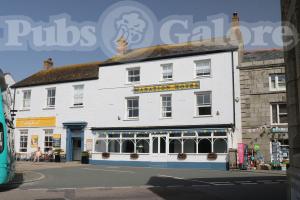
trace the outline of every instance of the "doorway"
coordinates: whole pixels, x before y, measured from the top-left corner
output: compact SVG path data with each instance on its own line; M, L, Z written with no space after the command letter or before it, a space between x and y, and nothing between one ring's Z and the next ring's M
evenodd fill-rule
M73 161L77 161L81 160L81 138L79 137L73 137L72 140L72 155Z

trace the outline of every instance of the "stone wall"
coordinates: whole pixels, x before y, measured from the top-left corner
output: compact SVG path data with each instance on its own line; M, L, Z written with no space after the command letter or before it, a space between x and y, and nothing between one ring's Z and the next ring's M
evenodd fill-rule
M290 189L289 187L289 199L296 200L300 200L300 107L299 105L300 99L300 43L299 42L291 46L285 46L285 59L287 64L286 69L288 80L287 84L288 100L289 123L290 153L290 167L288 171ZM282 10L282 18L283 22L287 21L293 24L296 28L298 35L300 32L300 0L281 0ZM283 37L284 41L290 40L290 37ZM297 37L299 41L299 34Z
M271 122L271 108L270 104L277 102L286 102L286 91L270 91L269 86L269 75L279 73L285 73L285 68L283 60L272 61L277 64L266 65L266 62L260 63L243 63L240 68L241 101L242 114L242 118L243 142L247 144L251 147L255 144L260 144L260 150L263 154L266 162L271 162L270 149L270 142L273 136L270 132Z

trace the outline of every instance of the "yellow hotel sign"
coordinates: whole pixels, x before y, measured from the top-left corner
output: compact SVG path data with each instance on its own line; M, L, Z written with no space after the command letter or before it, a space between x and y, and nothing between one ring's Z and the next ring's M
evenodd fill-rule
M135 86L134 89L134 93L151 93L156 92L171 91L182 90L195 89L199 89L200 87L200 82L198 81L192 81L188 82L181 82L177 83L161 84L151 85L139 86Z
M56 117L36 117L34 118L17 118L16 121L16 126L17 128L22 127L55 127L56 125Z

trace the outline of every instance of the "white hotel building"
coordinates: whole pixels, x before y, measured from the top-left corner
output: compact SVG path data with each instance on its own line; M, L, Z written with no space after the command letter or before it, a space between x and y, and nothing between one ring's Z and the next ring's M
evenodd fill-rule
M165 45L126 51L126 41L120 40L120 54L104 62L60 67L52 67L52 60L45 61L43 70L15 84L15 106L14 110L18 110L16 118L15 144L17 152L23 157L27 157L39 146L44 153L53 148L60 148L64 150L67 161L79 160L81 151L90 151L90 163L97 164L147 166L225 169L228 161L228 152L230 148L237 149L237 143L241 141L241 121L239 75L238 65L239 61L238 47L216 41L212 42L205 41L174 45Z

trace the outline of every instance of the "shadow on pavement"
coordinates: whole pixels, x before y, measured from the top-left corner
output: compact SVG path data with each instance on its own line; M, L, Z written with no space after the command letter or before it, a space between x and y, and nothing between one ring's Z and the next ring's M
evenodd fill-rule
M238 177L216 178L206 178L184 179L178 179L170 177L151 177L147 184L150 186L149 190L155 194L166 200L188 199L189 200L193 199L202 200L221 200L225 199L236 200L249 200L247 199L264 200L268 199L277 200L283 200L287 199L287 189L286 184L281 182L274 184L264 184L263 180L264 181L270 182L278 180L286 180L286 177L278 176L265 176L260 177ZM256 184L241 184L241 182L252 182ZM225 185L221 185L223 181ZM213 185L215 184L221 184L219 185Z
M14 177L12 181L6 184L0 185L0 192L3 192L15 189L19 187L24 181L24 177L22 172L17 172Z

